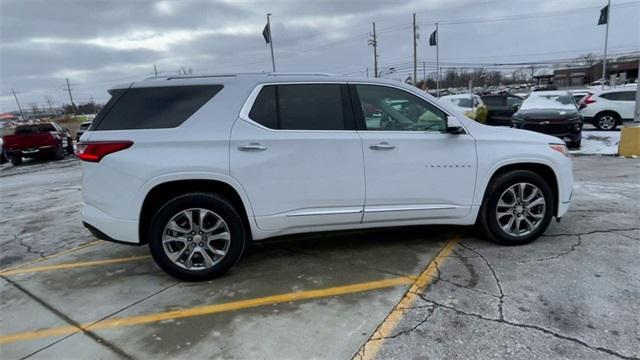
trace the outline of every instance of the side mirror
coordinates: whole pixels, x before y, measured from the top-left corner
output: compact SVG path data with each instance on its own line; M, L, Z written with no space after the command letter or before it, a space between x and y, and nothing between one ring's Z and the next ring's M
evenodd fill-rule
M514 104L513 106L512 104L512 108L515 112L516 111L520 108L520 105L518 104Z
M445 120L446 122L446 127L445 132L447 133L456 135L465 133L464 129L460 123L456 118L451 116L447 116Z

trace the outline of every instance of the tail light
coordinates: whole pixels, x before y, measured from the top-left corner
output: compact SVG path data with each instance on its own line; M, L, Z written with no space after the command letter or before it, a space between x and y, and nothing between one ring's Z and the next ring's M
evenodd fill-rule
M588 104L594 103L597 101L594 99L592 99L593 94L590 94L581 102L585 105L589 105Z
M133 145L133 141L98 141L94 142L83 142L78 144L76 154L81 160L91 162L99 162L104 157L108 155L128 148Z

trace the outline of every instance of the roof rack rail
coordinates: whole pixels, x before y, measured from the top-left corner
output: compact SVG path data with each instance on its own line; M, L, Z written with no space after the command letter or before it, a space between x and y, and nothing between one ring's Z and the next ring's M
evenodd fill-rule
M328 76L332 76L334 75L329 73L311 72L249 72L245 73L231 73L209 74L192 74L180 75L158 76L154 76L148 77L144 79L145 81L160 80L194 79L201 78L229 77L250 76Z
M329 73L313 72L270 72L265 75L270 76L328 76L332 76L334 75Z

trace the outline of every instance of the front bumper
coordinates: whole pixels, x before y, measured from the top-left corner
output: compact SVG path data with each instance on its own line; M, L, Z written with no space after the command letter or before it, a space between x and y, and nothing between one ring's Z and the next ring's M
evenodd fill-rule
M553 136L557 137L566 142L576 142L581 140L583 123L582 122L576 123L553 123L545 122L547 123L533 122L512 122L512 127L520 129L528 130Z

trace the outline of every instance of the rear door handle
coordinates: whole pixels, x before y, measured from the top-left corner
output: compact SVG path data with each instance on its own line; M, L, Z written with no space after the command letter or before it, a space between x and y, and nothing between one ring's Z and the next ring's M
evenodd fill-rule
M380 143L368 146L372 150L390 150L395 149L395 145L390 144L386 142L380 142Z
M262 145L258 143L251 143L247 145L238 146L238 150L243 151L263 151L267 149L267 147Z

